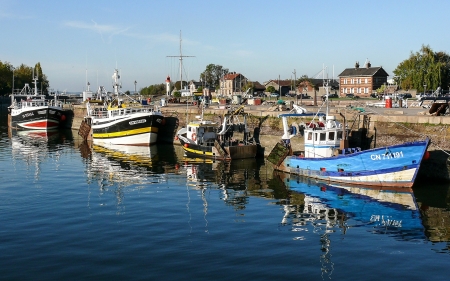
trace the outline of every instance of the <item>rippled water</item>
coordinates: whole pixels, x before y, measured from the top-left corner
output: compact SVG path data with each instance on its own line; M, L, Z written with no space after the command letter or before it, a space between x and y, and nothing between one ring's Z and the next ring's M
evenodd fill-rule
M0 189L0 280L280 280L447 280L450 269L449 245L445 230L449 230L448 186L418 185L414 194L402 192L381 192L373 189L338 187L274 173L265 161L238 161L228 164L186 160L180 148L169 145L153 146L149 149L121 151L117 148L91 147L82 144L73 131L48 135L8 133L4 116L2 115L0 147L1 184Z

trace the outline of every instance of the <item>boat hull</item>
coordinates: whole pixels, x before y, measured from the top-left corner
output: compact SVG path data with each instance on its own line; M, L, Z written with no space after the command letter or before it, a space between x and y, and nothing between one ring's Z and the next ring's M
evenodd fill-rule
M16 129L33 130L53 130L59 128L61 124L65 119L65 115L61 107L44 106L39 107L31 107L23 109L11 109L11 127Z
M329 182L333 182L371 186L412 187L425 154L430 140L426 140L385 147L372 149L345 155L340 155L332 157L316 158L304 158L297 156L288 156L274 169Z
M200 145L194 143L190 143L184 140L182 136L179 139L182 146L187 157L192 158L204 158L221 160L244 159L251 158L255 158L257 153L257 145L248 145L226 146L224 148L225 153L220 153L218 149L214 146L210 146Z
M126 145L148 146L148 145L156 143L159 129L163 122L163 116L159 115L137 114L138 115L119 116L116 118L93 119L92 122L93 142L97 144Z

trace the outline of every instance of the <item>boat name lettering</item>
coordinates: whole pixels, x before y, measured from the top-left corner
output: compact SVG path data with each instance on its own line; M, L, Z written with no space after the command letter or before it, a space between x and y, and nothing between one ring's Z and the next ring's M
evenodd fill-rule
M55 110L49 110L49 114L55 115L53 114L55 114Z
M382 154L370 154L371 160L385 160L397 158L401 158L404 157L403 152L401 151L397 152L389 152Z
M130 125L134 125L142 123L144 123L147 121L144 119L139 119L141 120L130 121L129 123Z
M22 115L23 118L30 117L30 116L34 116L34 113L32 112L28 112L30 113L26 113Z
M38 111L38 114L46 114L46 110L40 110L42 111Z
M393 218L389 216L379 215L372 215L370 219L370 222L377 222L381 224L379 225L385 226L402 227L402 220L391 219Z

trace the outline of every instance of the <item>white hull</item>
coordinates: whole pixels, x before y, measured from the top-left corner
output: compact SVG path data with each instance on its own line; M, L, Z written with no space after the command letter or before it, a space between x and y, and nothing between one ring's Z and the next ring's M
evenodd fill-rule
M130 136L125 136L114 138L103 139L99 138L93 138L93 143L101 145L103 144L108 145L146 145L155 144L157 141L157 133L144 133L142 134Z

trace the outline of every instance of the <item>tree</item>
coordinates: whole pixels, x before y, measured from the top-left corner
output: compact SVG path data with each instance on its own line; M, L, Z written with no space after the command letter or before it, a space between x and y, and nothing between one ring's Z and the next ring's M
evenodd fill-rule
M268 86L266 89L267 92L274 93L276 92L276 89L272 86Z
M229 73L229 69L223 68L223 66L219 65L209 64L208 66L207 64L205 71L200 74L200 80L205 82L209 85L215 86L217 88L221 87L220 86L220 79L225 75Z
M180 82L181 81L177 81L176 83L175 81L174 88L175 89L181 90L183 88L182 86L187 86L189 84L185 81L184 80L181 84ZM179 85L183 85L181 86Z
M165 95L166 93L166 88L165 84L158 84L154 85L151 85L147 87L145 87L140 90L140 94L144 96L152 96Z
M12 93L13 74L14 76L14 89L22 89L27 83L33 88L33 74L38 77L38 82L37 87L44 94L48 93L49 82L46 76L43 72L39 61L34 68L22 64L18 67L13 67L9 62L2 63L0 60L0 95L4 96Z
M394 78L397 84L399 84L402 89L415 89L423 91L425 84L427 89L436 89L439 87L448 87L450 83L450 56L444 52L438 52L436 53L428 46L423 45L420 52L412 53L411 51L410 57L399 64L393 72L396 76Z

